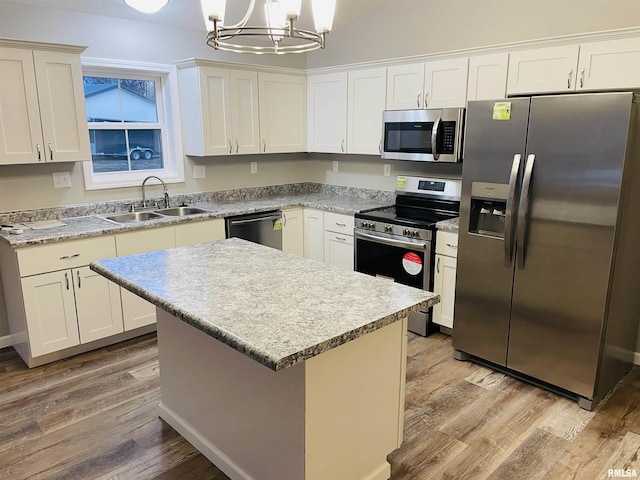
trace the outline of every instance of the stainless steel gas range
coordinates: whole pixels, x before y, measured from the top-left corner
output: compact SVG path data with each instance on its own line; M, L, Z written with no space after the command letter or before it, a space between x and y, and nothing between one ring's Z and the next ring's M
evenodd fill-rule
M440 221L457 217L459 213L461 185L461 180L401 176L396 179L396 205L378 208L355 214L355 270L361 272L426 290L433 291L436 223ZM409 331L426 336L440 328L431 322L431 310L414 314L409 319Z

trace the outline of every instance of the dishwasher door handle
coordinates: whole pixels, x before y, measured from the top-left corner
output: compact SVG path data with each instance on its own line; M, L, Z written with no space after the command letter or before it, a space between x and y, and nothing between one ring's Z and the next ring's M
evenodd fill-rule
M266 220L278 220L283 217L279 214L270 214L270 215L255 217L247 219L235 220L230 220L229 223L232 226L247 224L253 223Z

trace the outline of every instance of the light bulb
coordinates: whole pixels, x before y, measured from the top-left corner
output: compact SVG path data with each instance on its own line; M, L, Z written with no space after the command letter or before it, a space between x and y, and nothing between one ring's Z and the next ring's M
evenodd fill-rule
M202 12L206 27L207 31L214 31L214 26L213 21L210 20L211 17L215 18L218 21L219 25L223 25L225 15L226 5L226 0L201 0L201 4Z
M279 0L280 5L283 13L286 19L298 19L300 15L301 10L302 0Z
M168 4L169 0L124 0L124 3L128 6L134 9L143 13L150 14L155 13Z
M336 0L312 0L312 8L316 32L321 33L326 33L331 31L332 27L335 10Z

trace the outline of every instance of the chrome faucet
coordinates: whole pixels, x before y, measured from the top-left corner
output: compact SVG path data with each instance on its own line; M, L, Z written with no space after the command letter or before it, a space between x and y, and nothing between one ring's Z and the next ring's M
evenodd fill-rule
M169 196L165 182L160 178L156 176L148 176L143 180L141 188L142 190L142 208L147 208L147 203L145 195L145 184L149 179L154 178L160 181L163 186L164 192L164 208L169 208Z

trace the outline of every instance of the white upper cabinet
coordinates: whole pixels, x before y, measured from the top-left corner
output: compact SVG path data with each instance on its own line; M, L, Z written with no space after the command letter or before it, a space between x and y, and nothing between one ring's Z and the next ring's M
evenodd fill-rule
M468 58L463 58L430 62L426 63L425 68L424 95L424 102L425 108L446 108L465 107L466 103L467 82L468 72Z
M258 76L259 82L259 101L260 133L261 139L260 152L267 153L305 152L307 140L307 105L306 82L305 76L284 74L264 73L260 72Z
M464 58L435 61L424 63L388 67L388 76L386 108L390 110L401 109L432 108L446 108L465 107L466 101L468 66L468 58Z
M335 153L345 153L347 136L347 73L337 73L311 76L307 80L308 108L308 151L312 152Z
M207 66L191 66L179 70L180 97L184 137L184 146L186 155L203 156L224 155L250 153L259 153L258 85L256 72L231 70Z
M91 156L79 53L34 50L25 48L0 48L0 164L39 163L89 160Z
M509 55L508 53L476 56L469 59L469 70L467 92L467 101L476 100L487 100L504 98L506 94L507 75Z
M375 69L360 70L348 72L347 140L347 153L360 154L380 154L382 125L382 114L385 108L386 78L386 68L373 68Z
M399 110L423 108L425 63L416 64L395 66L387 68L387 82L386 109L391 110Z
M518 51L510 53L508 73L507 95L515 95L533 93L553 93L566 92L575 90L579 49L579 45L564 46Z
M632 38L581 44L578 68L577 90L625 89L640 88L640 38Z

